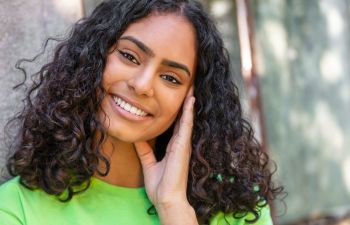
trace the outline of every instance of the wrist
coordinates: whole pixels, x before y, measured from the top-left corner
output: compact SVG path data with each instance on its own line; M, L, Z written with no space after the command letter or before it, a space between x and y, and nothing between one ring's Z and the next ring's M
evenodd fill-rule
M169 212L181 210L193 210L193 207L187 202L168 202L164 203L161 203L154 207L158 210L162 212Z
M156 207L157 212L159 216L162 225L174 225L181 224L198 225L198 224L194 208L187 202L178 202L176 203L171 203L161 204Z

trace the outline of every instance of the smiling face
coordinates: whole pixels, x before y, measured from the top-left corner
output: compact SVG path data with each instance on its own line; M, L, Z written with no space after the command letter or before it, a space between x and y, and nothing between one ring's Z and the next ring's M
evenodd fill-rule
M100 112L100 118L107 130L108 137L127 142L133 142L145 140L152 140L168 129L175 120L194 78L196 62L196 42L194 28L185 18L173 14L161 15L153 14L129 26L109 53L103 76L103 87L107 90L101 106L107 118Z

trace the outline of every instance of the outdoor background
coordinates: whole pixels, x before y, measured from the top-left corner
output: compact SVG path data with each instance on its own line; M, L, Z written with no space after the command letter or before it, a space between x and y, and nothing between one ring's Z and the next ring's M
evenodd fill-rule
M350 0L207 0L202 1L216 20L231 55L232 67L236 73L235 80L240 89L246 116L254 123L258 137L277 164L276 182L283 185L288 194L283 203L278 200L273 205L276 224L308 224L312 225L331 224L346 225L350 224L350 45ZM7 151L3 131L3 127L10 116L21 106L22 92L11 89L24 77L14 67L17 60L24 57L30 58L40 52L47 37L52 36L64 37L69 31L71 25L80 18L89 14L101 0L0 0L0 163L0 168L4 167ZM44 55L36 64L28 66L33 72L49 58ZM6 171L1 169L0 184L8 178Z

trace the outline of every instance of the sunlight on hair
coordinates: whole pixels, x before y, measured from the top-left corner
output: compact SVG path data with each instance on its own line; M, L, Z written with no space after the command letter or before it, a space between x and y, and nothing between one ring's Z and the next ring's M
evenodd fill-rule
M340 81L343 77L344 72L343 69L342 59L341 54L337 52L339 51L333 50L329 50L325 52L324 52L321 58L320 63L320 71L323 78L324 79L328 82L334 83Z
M83 15L83 7L82 1L84 0L52 0L52 2L55 8L61 15L70 20L75 20L80 19Z
M321 11L326 19L327 23L327 27L329 35L333 38L336 38L341 36L344 30L344 19L341 14L340 10L342 9L338 8L336 3L335 5L333 0L322 0L324 1L320 1L320 5Z

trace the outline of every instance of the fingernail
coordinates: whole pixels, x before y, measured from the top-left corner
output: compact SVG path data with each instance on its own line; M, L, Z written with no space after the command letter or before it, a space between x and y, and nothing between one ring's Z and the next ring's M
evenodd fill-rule
M192 105L193 106L195 102L195 97L192 97L192 103L191 101Z

